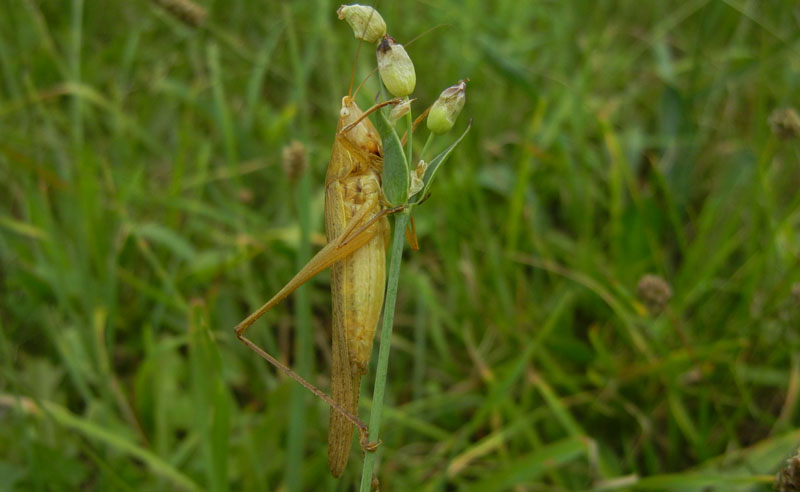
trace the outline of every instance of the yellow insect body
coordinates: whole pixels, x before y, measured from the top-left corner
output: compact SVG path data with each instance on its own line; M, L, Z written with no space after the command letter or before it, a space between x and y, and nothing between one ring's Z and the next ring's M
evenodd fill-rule
M382 157L378 133L368 119L364 119L346 133L337 132L359 119L363 114L351 97L343 97L336 137L326 178L326 195L325 206L326 232L329 242L341 236L349 229L366 226L362 234L369 238L364 245L332 266L331 275L331 286L333 313L332 340L332 399L353 415L358 415L357 410L361 378L367 371L375 332L384 298L385 278L385 251L388 244L389 224L384 216L368 225L368 221L379 214L382 208L381 174L382 170ZM338 478L347 464L354 426L350 420L335 408L331 408L329 434L329 466L332 474Z
M266 360L300 383L331 406L329 437L329 467L335 478L342 474L348 459L354 425L358 425L363 449L372 450L375 445L367 442L367 426L357 418L357 409L361 377L367 372L373 340L383 301L385 285L385 251L389 242L390 230L383 208L381 177L383 160L380 137L374 127L350 96L344 97L326 180L325 214L328 243L271 299L235 327L236 337ZM333 313L332 340L332 397L328 396L243 335L246 330L259 318L301 285L328 266L332 266L331 285Z

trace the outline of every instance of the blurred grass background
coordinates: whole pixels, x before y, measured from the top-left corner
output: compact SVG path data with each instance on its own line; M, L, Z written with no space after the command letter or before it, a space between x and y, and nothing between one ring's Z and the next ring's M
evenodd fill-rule
M772 476L800 444L797 407L800 388L800 139L776 137L767 121L775 109L800 105L800 7L790 0L464 2L383 2L380 8L392 34L402 42L437 24L448 24L408 46L418 73L416 113L459 78L470 77L467 105L454 133L474 117L473 130L440 173L431 197L416 215L421 251L407 254L401 277L379 469L382 490L667 490L686 491L771 490ZM316 2L201 1L208 15L197 28L148 1L110 2L11 0L0 3L0 490L351 490L361 471L357 444L342 480L329 478L326 454L328 409L235 340L231 327L278 290L321 243L324 176L341 98L346 93L357 42L334 14L338 4ZM325 388L329 388L329 278L326 272L254 327L252 337ZM660 275L674 295L662 310L636 292L644 274ZM291 180L281 165L282 149L297 139L306 150L309 164L302 177ZM375 63L366 45L358 64L359 81ZM364 380L361 415L368 416L371 375ZM367 107L378 86L372 79L359 97Z

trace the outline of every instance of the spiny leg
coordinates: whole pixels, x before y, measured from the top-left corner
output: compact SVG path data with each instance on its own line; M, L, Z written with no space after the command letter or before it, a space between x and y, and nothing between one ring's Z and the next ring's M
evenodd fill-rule
M310 391L315 395L327 403L343 415L357 427L363 447L367 450L373 452L378 446L368 442L368 429L365 423L342 407L321 390L303 378L287 366L272 356L249 339L241 334L237 333L237 338L263 358Z
M366 227L359 227L360 223L365 219L368 208L364 207L353 219L342 234L324 247L272 298L242 321L234 328L237 336L241 335L257 320L300 286L312 278L317 274L334 263L346 257L371 239L375 232ZM368 220L367 224L371 224L385 213L382 211Z
M321 271L340 260L347 257L371 239L377 231L368 227L386 214L387 210L382 211L370 218L366 219L370 207L364 207L353 219L343 233L317 253L274 297L246 318L235 327L235 332L238 339L261 357L320 398L341 414L357 428L361 447L365 451L374 452L381 443L369 442L367 425L356 416L349 412L325 393L303 378L287 366L265 351L251 340L244 336L244 332L257 320L300 286ZM366 220L365 226L358 226Z

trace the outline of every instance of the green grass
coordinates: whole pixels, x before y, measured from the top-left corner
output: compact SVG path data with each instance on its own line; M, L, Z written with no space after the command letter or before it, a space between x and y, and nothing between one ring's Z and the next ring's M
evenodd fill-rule
M676 490L770 490L771 477L800 444L798 401L800 382L800 141L775 138L766 122L775 108L800 105L800 13L792 0L697 0L682 2L468 2L385 2L380 8L392 34L402 42L437 24L447 23L408 47L418 72L416 115L456 80L470 76L466 106L451 139L474 117L473 129L438 174L431 198L415 213L421 251L406 253L400 280L377 471L382 490ZM238 342L231 328L280 288L321 242L324 176L342 95L346 94L357 40L325 2L202 2L210 10L207 28L191 28L148 2L0 2L0 477L0 490L353 490L362 470L356 442L346 474L337 482L328 476L326 450L328 410ZM262 346L307 371L312 382L328 389L330 302L326 272L306 288L307 302L293 296L250 331ZM663 313L649 313L636 295L637 282L646 272L664 276L675 294ZM309 152L308 173L294 185L281 169L281 149L297 138ZM375 66L370 47L363 46L357 80ZM373 371L362 389L361 417L368 419ZM378 87L373 79L360 94L361 107L369 105ZM438 137L433 153L450 143Z

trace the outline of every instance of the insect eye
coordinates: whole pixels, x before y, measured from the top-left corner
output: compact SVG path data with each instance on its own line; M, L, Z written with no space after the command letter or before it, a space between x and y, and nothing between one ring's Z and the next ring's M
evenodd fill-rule
M342 107L340 110L340 117L344 118L348 116L349 115L349 111L346 107Z

